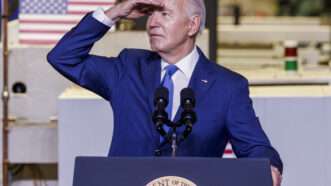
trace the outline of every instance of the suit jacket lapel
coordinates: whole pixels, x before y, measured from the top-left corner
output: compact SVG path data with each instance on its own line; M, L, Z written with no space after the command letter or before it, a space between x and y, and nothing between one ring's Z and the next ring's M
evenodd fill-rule
M215 70L212 63L212 62L209 61L201 51L199 48L200 57L196 67L192 75L189 85L189 87L193 89L195 96L197 104L203 101L207 94L207 90L213 86L215 79L215 74L214 76Z
M215 81L215 74L214 76L215 70L212 63L213 62L210 62L199 48L198 47L198 51L200 56L192 75L189 83L189 87L193 89L194 94L195 94L196 103L197 107L201 101L202 103L203 99L207 96L207 91L211 88ZM181 111L182 113L182 108L180 107L177 112L175 117L175 121L177 121L180 117Z

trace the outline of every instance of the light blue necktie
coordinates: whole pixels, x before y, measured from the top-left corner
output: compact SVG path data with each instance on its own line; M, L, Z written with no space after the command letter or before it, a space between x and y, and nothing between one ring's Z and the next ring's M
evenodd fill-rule
M166 72L162 81L161 85L166 88L167 88L169 92L169 96L168 101L169 102L166 108L166 112L168 113L169 120L171 120L172 112L173 99L174 89L174 84L171 77L173 76L178 69L175 65L167 65L169 66L165 67ZM164 128L166 132L168 132L170 128L168 126L164 125ZM160 137L161 142L163 141L161 136L161 139Z

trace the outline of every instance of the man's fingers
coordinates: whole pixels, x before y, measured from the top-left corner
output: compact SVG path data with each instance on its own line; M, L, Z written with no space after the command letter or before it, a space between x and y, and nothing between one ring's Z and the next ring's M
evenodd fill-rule
M151 6L162 7L164 6L163 2L165 1L163 0L136 0L136 5L139 4L149 5Z
M130 0L120 3L114 7L111 8L106 11L106 15L111 18L111 19L116 20L123 18L135 19L145 15L152 11L156 8L161 8L165 5L163 4L164 0Z
M134 8L133 6L132 12L139 12L141 14L146 15L152 12L157 9L162 9L164 5L163 4L163 0L136 0L135 3Z
M279 186L281 185L282 177L280 173L277 168L276 168L272 166L271 169L272 176L273 182L273 186Z

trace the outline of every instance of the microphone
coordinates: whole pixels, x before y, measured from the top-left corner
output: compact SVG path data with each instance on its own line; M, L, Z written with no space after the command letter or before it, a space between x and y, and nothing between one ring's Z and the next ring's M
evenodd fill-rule
M154 105L156 108L157 109L165 109L168 104L168 100L169 94L168 89L164 87L160 87L156 89L154 97Z
M181 106L183 109L183 111L181 115L181 122L185 124L186 126L186 127L183 133L183 140L188 137L188 136L192 131L193 125L197 120L196 114L194 110L195 104L195 98L193 90L190 88L186 88L181 91Z
M194 93L192 89L190 88L185 88L181 91L180 96L181 94L181 105L184 110L193 110L193 109L195 106L195 102Z
M155 110L153 114L152 119L156 126L157 131L159 132L161 136L165 136L166 134L165 130L163 128L163 124L167 122L168 120L168 114L165 110L168 104L168 98L169 94L168 89L167 89L164 87L159 87L161 88L157 88L155 92L154 101Z

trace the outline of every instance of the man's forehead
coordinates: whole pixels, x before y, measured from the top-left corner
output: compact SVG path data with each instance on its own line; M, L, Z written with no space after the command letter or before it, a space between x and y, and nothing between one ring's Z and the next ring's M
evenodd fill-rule
M168 8L171 9L178 7L183 7L186 0L163 0L165 10L166 9Z

